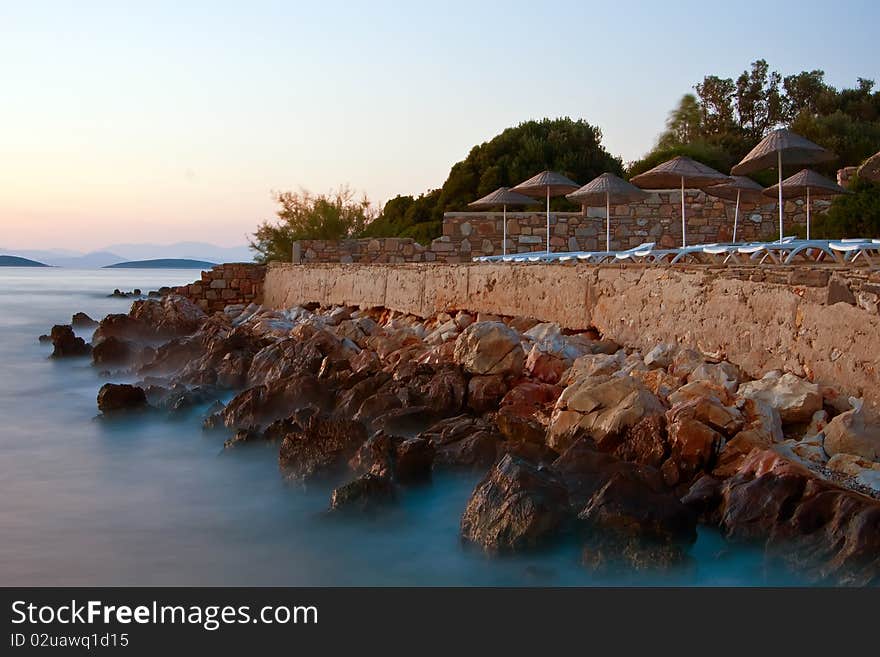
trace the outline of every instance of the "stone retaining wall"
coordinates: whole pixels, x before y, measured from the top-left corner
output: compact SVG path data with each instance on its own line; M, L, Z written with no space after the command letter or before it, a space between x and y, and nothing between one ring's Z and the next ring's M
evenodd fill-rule
M626 205L611 205L611 250L627 249L645 242L654 242L663 247L681 246L681 195L679 191L654 191L643 201ZM440 253L460 255L463 262L476 255L496 255L502 253L503 222L502 213L449 212L444 214L443 236L432 243L431 250ZM698 190L685 190L688 244L731 242L735 208L734 203L709 196ZM551 212L551 250L556 251L592 251L605 249L606 207L589 207L580 212ZM508 212L508 253L546 251L546 213L536 210L527 212ZM778 235L778 211L775 203L768 199L768 204L741 203L737 234L737 241L775 239ZM802 199L786 201L784 209L787 235L796 226L805 226L805 205ZM813 214L827 210L829 201L814 200Z
M880 274L816 267L767 269L702 267L652 268L637 266L445 264L362 265L271 265L266 276L264 304L277 309L310 302L387 308L426 317L436 312L460 310L514 316L528 316L574 329L596 327L605 337L645 350L661 342L678 342L712 357L725 358L739 365L749 376L756 377L771 369L782 369L824 384L841 386L846 394L864 397L875 410L880 402L880 317L876 308L880 292Z
M253 263L225 263L214 267L209 271L202 271L200 279L190 284L175 288L175 293L187 297L207 312L222 310L227 305L253 302L262 303L263 297L263 287L266 270L266 266Z
M443 221L443 235L426 247L408 238L386 238L335 240L306 240L294 242L291 261L297 264L327 263L391 263L424 262L454 263L469 262L473 256L502 254L503 214L499 212L446 212ZM681 245L681 196L679 190L653 192L642 202L611 206L611 247L615 250L630 248L645 242L654 242L663 247L672 247ZM605 207L589 207L577 212L551 212L551 247L553 251L593 251L605 248ZM685 190L689 244L731 241L735 208L734 203L709 196L698 190ZM508 253L546 251L546 214L538 210L526 212L508 212ZM739 241L775 239L778 233L778 215L775 203L768 199L768 204L741 203L737 237ZM804 199L786 200L785 208L787 232L805 224ZM825 212L830 202L824 200L814 200L813 213Z

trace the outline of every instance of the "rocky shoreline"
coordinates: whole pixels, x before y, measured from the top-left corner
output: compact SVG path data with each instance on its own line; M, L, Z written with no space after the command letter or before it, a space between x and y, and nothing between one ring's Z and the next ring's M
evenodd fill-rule
M72 325L54 326L49 336L55 357L90 356L102 373L137 380L136 384L105 383L96 399L102 416L147 412L184 413L210 405L204 429L224 433L226 449L242 449L253 443L277 446L280 474L291 482L306 483L317 477L347 473L347 482L333 490L327 506L332 513L379 513L413 482L428 481L435 468L464 468L484 474L461 513L461 539L492 554L532 550L567 537L580 541L584 568L664 569L685 562L699 524L717 527L729 542L763 545L770 559L779 560L818 584L867 585L880 583L880 429L856 400L792 374L774 371L749 381L736 366L672 344L660 344L644 354L589 331L575 333L529 319L445 312L427 319L379 309L296 307L282 312L240 304L209 315L184 297L168 294L158 299L138 299L127 314L110 314L99 322L78 313L71 322L82 331L96 326L90 343L75 334Z

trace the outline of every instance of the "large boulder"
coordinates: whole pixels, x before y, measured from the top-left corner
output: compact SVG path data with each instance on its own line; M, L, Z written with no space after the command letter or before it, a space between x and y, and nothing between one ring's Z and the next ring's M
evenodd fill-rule
M322 413L311 413L298 422L298 429L292 431L283 438L279 452L279 465L286 478L296 480L303 480L325 472L329 472L342 466L354 455L367 438L366 431L361 423L333 417Z
M231 429L254 428L264 427L276 420L287 417L299 409L310 407L324 408L333 398L327 395L326 389L314 376L306 375L292 377L260 386L250 388L235 396L226 406L223 411L223 420L226 427Z
M519 376L522 372L525 359L525 355L520 342L520 336L515 330L498 321L472 323L456 339L454 354L455 362L463 367L468 373L476 375L492 375L497 374L513 377Z
M394 490L391 481L387 478L371 473L365 473L352 481L335 488L331 493L329 509L335 512L345 511L372 512L394 500Z
M557 401L547 438L548 445L560 452L579 435L585 435L595 440L601 449L606 447L602 443L615 443L624 431L650 415L662 415L665 409L659 399L637 379L629 376L617 377L590 376L580 379L565 389Z
M721 509L721 529L730 540L749 541L764 544L772 553L819 583L839 585L872 585L880 581L880 502L821 478L814 472L774 450L754 450L735 474L723 483Z
M561 528L569 513L568 496L565 487L557 475L548 469L539 468L524 460L508 454L501 459L478 485L471 495L461 520L461 534L464 539L480 546L488 552L511 552L534 547L549 539Z
M128 315L143 327L146 333L158 338L179 336L195 332L207 316L201 308L185 297L177 295L167 295L159 300L139 300L134 302Z
M136 353L136 350L131 342L115 336L109 336L98 341L93 345L92 352L92 357L94 365L121 365L127 363L133 359Z
M503 375L492 375L488 376L473 376L467 384L468 407L478 414L497 409L501 400L508 391L508 385Z
M98 322L90 317L89 315L83 312L77 312L72 315L71 324L74 328L84 328L86 329L98 327Z
M81 338L75 335L70 325L56 325L51 329L50 336L53 346L52 358L59 358L81 356L86 356L91 352L91 347Z
M126 411L135 411L147 408L147 401L144 389L140 387L128 384L105 383L100 389L97 396L97 405L99 410L106 415Z
M739 386L738 393L741 397L764 402L778 410L780 416L783 423L806 423L810 421L813 414L822 408L823 400L819 386L808 382L790 373L781 374L777 371L767 373L762 379L745 383Z
M472 468L485 468L495 462L502 446L502 437L487 420L464 415L441 420L419 434L419 438L429 441L434 453L433 462L439 465Z
M880 461L880 424L873 423L865 415L861 400L855 400L855 408L833 418L824 429L825 436L824 443L824 449L830 457L839 454L852 454L873 461Z

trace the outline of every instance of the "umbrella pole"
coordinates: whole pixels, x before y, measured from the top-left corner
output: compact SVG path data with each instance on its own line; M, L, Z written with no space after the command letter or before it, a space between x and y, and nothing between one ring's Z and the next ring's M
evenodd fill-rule
M783 241L783 209L782 186L782 161L781 150L777 151L778 157L778 195L779 229L779 241Z
M606 251L610 251L610 195L606 190Z
M504 256L506 256L507 229L506 214L506 204L503 204L503 231L502 254Z
M809 185L806 189L806 239L809 240L810 238L810 219L811 209L810 194L810 190Z
M741 190L737 189L737 194L735 210L735 214L733 230L733 234L732 243L735 244L736 240L737 229L739 209L740 205L740 200Z
M551 251L550 246L550 189L549 184L546 189L546 251L548 255Z
M683 248L687 246L686 241L686 229L685 206L685 179L683 175L681 178L681 200L682 222L682 246Z

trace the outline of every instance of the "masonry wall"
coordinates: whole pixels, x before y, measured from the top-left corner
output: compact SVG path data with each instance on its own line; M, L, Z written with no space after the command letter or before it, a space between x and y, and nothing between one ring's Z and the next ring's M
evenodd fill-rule
M361 264L423 262L456 263L469 262L474 256L503 254L503 212L446 212L443 221L443 235L424 246L408 238L383 238L339 240L305 240L294 243L290 260L296 264L331 263L352 263ZM681 245L681 192L674 190L651 192L645 200L632 204L611 206L611 250L631 248L645 242L654 242L661 247L672 247ZM733 239L734 203L709 196L699 190L685 190L688 244L729 242ZM605 249L605 207L588 207L576 212L551 212L551 250L556 251L592 251ZM507 253L546 251L546 214L539 210L507 213L508 230ZM767 204L741 203L737 234L737 241L775 239L778 235L778 212L775 202L769 199ZM787 234L805 224L805 205L802 199L786 201L784 208ZM823 212L830 205L826 200L814 200L813 213Z
M200 279L190 284L175 288L174 292L188 298L208 312L221 310L228 305L243 303L263 303L263 287L266 270L266 266L253 263L226 263L214 267L209 271L202 271Z
M473 312L532 317L574 329L595 327L607 337L641 349L649 349L660 342L675 342L692 347L711 357L730 360L754 378L773 368L789 371L822 384L843 386L844 394L861 396L876 409L880 404L880 371L877 367L877 355L880 351L880 272L845 272L819 267L766 269L697 267L659 268L632 266L462 264L344 265L272 265L266 274L264 304L278 309L309 302L389 308L425 317L440 311L468 310Z
M661 247L674 247L682 244L680 191L650 192L645 200L633 204L611 206L611 250L620 250L630 248L645 242L654 242ZM443 236L432 244L432 250L448 254L445 261L455 261L448 256L456 254L462 262L479 255L496 255L502 253L503 224L502 213L449 212L444 214ZM551 249L555 251L589 251L605 249L606 207L588 207L579 212L551 212ZM735 203L711 197L699 190L685 190L688 244L732 241ZM546 251L546 213L537 210L526 212L508 212L508 253ZM768 204L741 203L737 234L737 241L775 239L778 235L778 211L775 203L768 199ZM787 235L796 227L805 225L806 216L804 200L787 200L784 209ZM813 214L825 211L829 205L827 201L815 200L813 206Z

